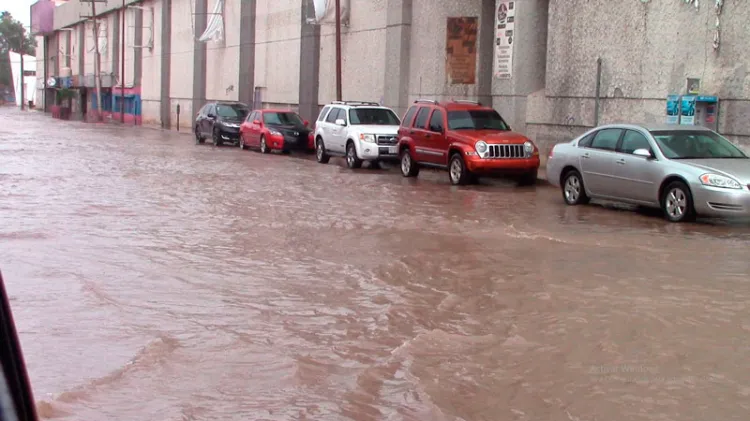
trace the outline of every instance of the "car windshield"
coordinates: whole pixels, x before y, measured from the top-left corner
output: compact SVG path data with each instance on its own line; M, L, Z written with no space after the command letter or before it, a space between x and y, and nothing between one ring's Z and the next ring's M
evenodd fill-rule
M216 106L216 112L217 116L221 117L232 118L240 118L244 119L249 112L248 108L238 104L224 104Z
M462 110L460 111L450 111L447 113L448 119L448 128L451 130L484 130L507 131L511 129L495 110Z
M265 112L263 115L263 121L265 124L280 125L284 125L303 126L304 124L300 117L296 113L292 112Z
M660 149L665 156L670 159L748 159L747 155L729 141L720 135L712 131L672 130L673 131L666 130L662 131L652 131L651 133Z
M396 126L400 125L400 120L392 110L385 108L358 108L349 110L350 125L389 125Z

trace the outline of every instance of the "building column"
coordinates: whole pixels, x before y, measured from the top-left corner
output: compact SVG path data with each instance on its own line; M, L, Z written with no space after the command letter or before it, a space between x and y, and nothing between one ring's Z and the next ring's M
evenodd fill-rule
M134 26L132 30L134 31L133 50L133 58L134 62L133 69L133 86L141 86L142 70L143 44L143 10L139 9L133 9L134 13Z
M495 0L482 0L481 7L481 13L479 22L478 59L478 81L477 85L478 99L484 105L492 106L492 83L494 75L495 37L495 16L496 4Z
M256 0L243 0L240 6L240 20L241 24L240 29L239 64L238 100L252 107L254 96L255 74L256 4Z
M194 10L195 28L194 52L193 57L194 60L193 65L194 72L193 77L192 102L192 109L193 113L197 113L199 109L203 106L206 100L206 75L207 71L206 56L207 46L205 42L198 41L197 38L201 36L207 27L207 22L208 4L207 0L190 0L195 2Z
M410 59L412 12L412 0L387 0L386 45L384 62L386 62L384 78L384 105L391 108L400 116L404 115L409 105Z
M160 94L160 111L161 127L164 129L169 129L171 125L170 103L171 101L170 93L171 63L171 27L172 5L172 0L162 0L161 21L161 49L160 53L161 61L160 65L161 69Z
M111 51L112 55L112 60L113 74L114 74L117 87L119 87L121 83L120 78L124 76L120 74L121 39L125 35L121 33L121 16L124 20L125 9L113 13L113 32L112 47Z
M299 89L299 113L302 118L313 123L319 114L319 75L320 53L320 26L307 23L307 10L314 10L314 4L313 0L301 0L301 29L300 52Z

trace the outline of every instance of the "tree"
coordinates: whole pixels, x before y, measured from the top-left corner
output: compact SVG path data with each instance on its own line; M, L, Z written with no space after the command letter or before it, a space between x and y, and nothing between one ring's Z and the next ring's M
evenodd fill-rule
M17 53L35 56L36 52L36 42L34 38L29 35L21 22L13 18L9 12L3 11L0 15L0 86L12 86L12 78L11 73L10 60L8 52L12 51Z
M22 54L35 56L36 42L31 35L27 33L26 29L21 22L13 18L9 12L3 11L0 15L0 53L5 54L9 51L13 51Z

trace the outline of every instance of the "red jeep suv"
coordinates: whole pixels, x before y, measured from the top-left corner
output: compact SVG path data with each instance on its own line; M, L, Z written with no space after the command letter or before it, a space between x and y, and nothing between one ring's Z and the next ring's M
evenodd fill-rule
M403 119L398 133L402 175L406 177L414 177L418 175L420 167L430 167L448 170L451 183L455 185L462 185L477 181L480 175L508 175L516 177L520 185L535 184L540 163L538 147L523 134L512 132L509 126L495 110L472 101L453 101L445 103L429 100L417 100L408 110Z

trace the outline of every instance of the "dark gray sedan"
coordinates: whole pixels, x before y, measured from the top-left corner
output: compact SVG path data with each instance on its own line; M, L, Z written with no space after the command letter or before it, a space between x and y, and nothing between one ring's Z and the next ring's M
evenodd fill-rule
M662 208L667 219L675 223L694 219L696 215L716 217L750 217L750 159L741 149L714 131L696 126L659 125L651 126L625 125L607 125L596 128L569 142L556 145L551 151L547 165L547 174L550 182L561 187L565 202L570 205L584 204L593 198Z

